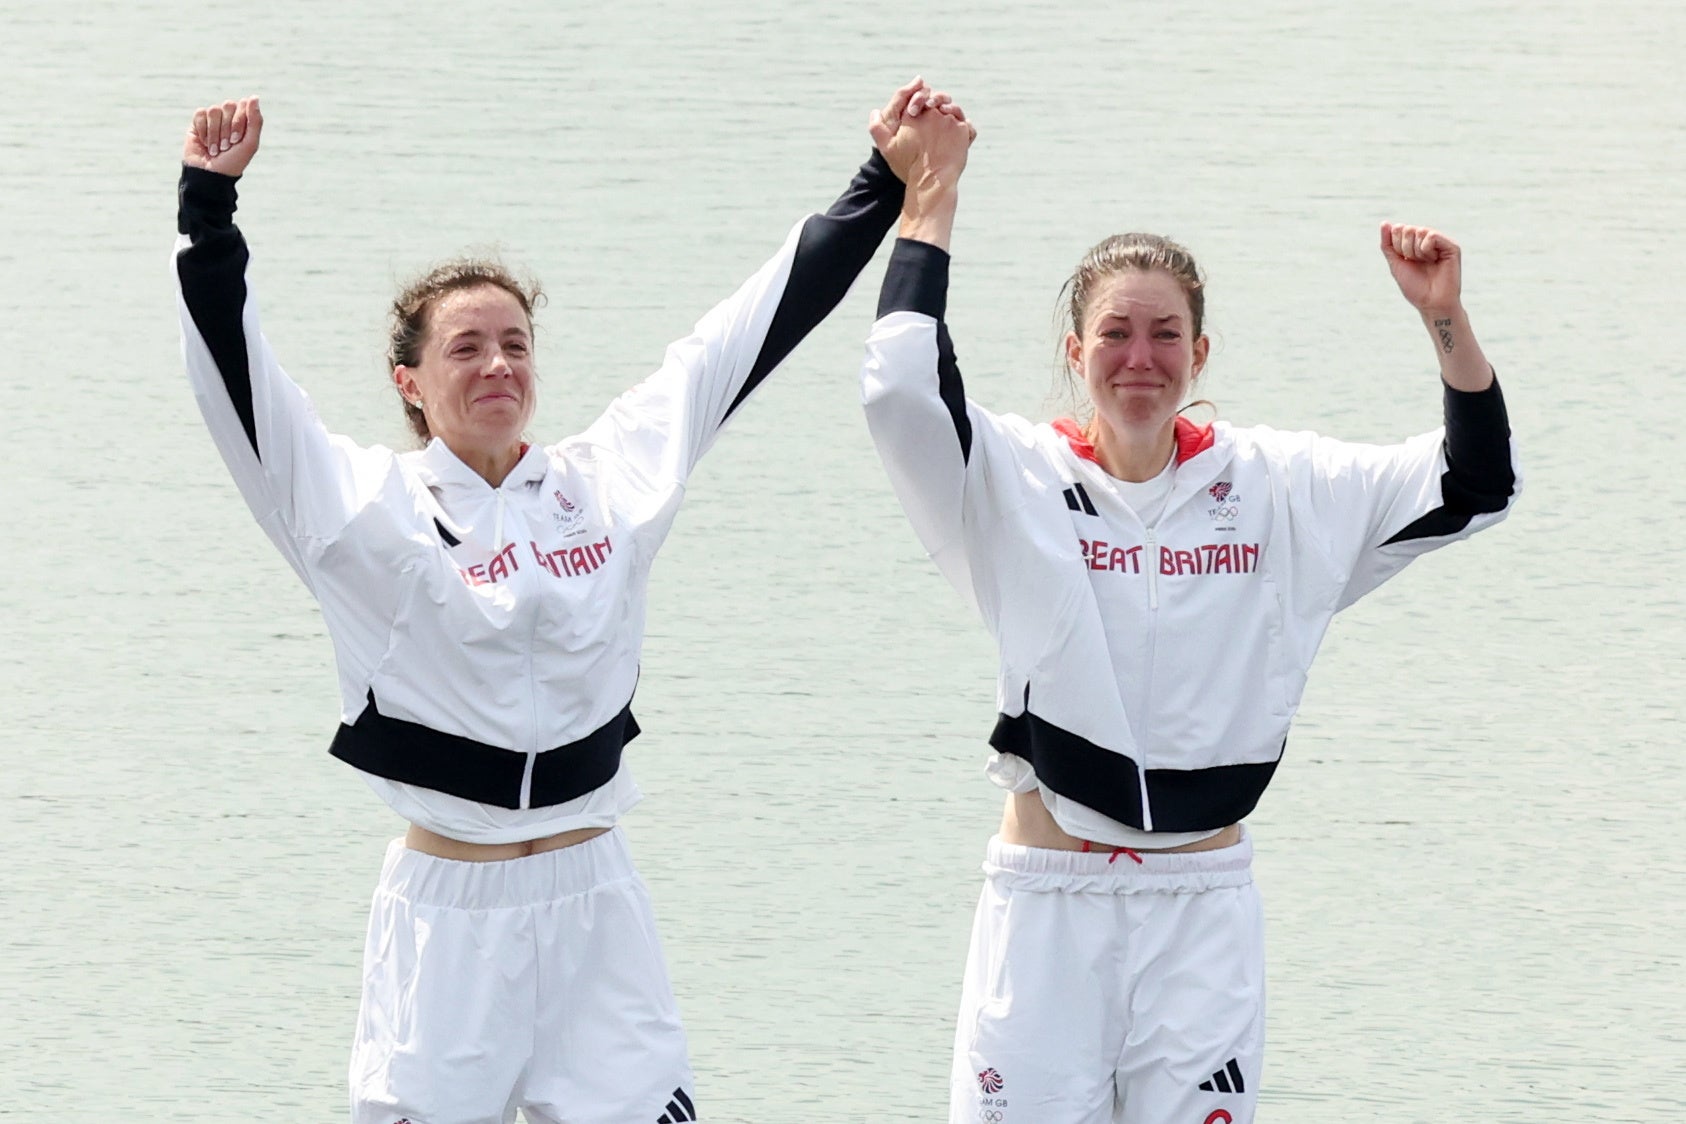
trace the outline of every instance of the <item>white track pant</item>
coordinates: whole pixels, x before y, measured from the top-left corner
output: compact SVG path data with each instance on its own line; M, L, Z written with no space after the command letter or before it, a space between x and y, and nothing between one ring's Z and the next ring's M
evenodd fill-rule
M686 1044L652 919L647 890L634 869L624 837L617 828L582 844L518 859L484 863L444 860L391 843L372 906L365 955L363 994L350 1070L352 1124L510 1124L518 1107L535 1124L646 1124L697 1120Z
M1264 978L1261 904L1251 876L1251 841L1246 837L1232 848L1182 854L1078 853L990 843L965 976L952 1071L950 1124L1252 1124L1262 1062Z

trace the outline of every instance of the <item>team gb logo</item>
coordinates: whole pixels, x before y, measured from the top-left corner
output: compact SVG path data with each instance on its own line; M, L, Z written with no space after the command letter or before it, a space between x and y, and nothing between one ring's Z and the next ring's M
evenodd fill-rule
M583 515L579 510L558 488L552 493L558 505L558 510L552 512L557 529L565 534L573 534L579 532Z
M1239 504L1241 497L1233 491L1231 482L1220 481L1208 488L1208 493L1218 505L1207 510L1209 515L1215 522L1232 522L1239 513Z

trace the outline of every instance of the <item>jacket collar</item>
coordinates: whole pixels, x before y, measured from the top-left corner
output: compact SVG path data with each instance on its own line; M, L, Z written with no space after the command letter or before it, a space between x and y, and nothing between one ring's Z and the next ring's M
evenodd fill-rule
M459 459L441 439L435 437L423 449L407 455L419 479L430 488L460 487L491 488L485 479ZM524 444L522 456L505 479L501 487L507 489L542 480L548 468L548 457L543 448L534 444Z
M1215 437L1212 425L1199 426L1179 414L1174 420L1175 460L1179 466L1213 446ZM1065 438L1076 456L1099 464L1093 444L1087 439L1073 418L1060 418L1051 423L1053 428Z

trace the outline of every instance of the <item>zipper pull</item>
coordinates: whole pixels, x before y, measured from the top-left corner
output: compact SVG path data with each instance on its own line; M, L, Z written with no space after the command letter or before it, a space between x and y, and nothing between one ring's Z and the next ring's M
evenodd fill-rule
M1158 606L1156 579L1159 565L1158 550L1156 544L1155 530L1149 527L1146 532L1144 566L1147 571L1150 600L1150 609L1157 610Z

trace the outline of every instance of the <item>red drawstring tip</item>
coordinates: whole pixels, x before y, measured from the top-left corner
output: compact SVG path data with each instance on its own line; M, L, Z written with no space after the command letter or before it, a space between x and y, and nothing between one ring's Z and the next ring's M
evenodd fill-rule
M1114 863L1120 854L1128 855L1137 865L1144 865L1144 860L1136 851L1126 848L1113 848L1108 860L1109 864ZM1092 851L1091 841L1082 839L1081 853L1088 853Z

